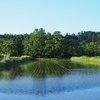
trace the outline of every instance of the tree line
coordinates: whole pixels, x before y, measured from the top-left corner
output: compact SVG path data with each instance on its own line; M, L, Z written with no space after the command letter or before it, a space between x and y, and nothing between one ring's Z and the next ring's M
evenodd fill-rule
M0 53L3 54L9 54L11 56L15 56L28 55L32 57L33 58L38 58L36 57L43 58L70 58L72 56L80 56L84 55L89 56L100 56L100 32L96 32L90 31L79 32L78 34L67 34L64 36L62 35L60 31L56 31L52 34L48 32L46 33L44 29L42 28L38 29L35 29L32 33L28 34L27 33L22 35L23 34L18 34L12 35L14 34L8 34L0 35Z

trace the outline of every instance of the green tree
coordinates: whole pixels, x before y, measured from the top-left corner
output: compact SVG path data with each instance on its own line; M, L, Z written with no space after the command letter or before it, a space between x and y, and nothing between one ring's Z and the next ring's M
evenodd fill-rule
M52 40L53 44L52 49L54 58L55 57L59 57L64 56L65 50L64 52L65 47L64 43L65 45L65 41L64 38L61 34L61 32L57 31L53 33L52 38L53 36Z
M4 39L0 38L0 53L4 52L2 50Z
M32 58L39 57L43 57L44 56L44 52L45 42L46 34L44 30L45 29L39 28L41 29L35 29L34 32L32 32L30 36L29 41L25 42L24 45L24 51L25 53L30 52L28 53L31 57L32 55ZM26 49L26 47L27 47L27 48Z
M45 57L51 57L49 58L53 57L53 52L52 48L54 44L52 35L50 34L52 33L47 33L46 36L45 44L44 51Z
M12 39L14 40L15 44L17 47L18 54L16 55L23 55L23 47L22 42L24 39L24 35L20 34L18 35L14 35L16 36Z
M17 53L17 48L13 40L7 40L3 42L2 47L2 52L5 54L13 56L17 55L18 51Z
M31 42L29 38L27 36L23 41L22 43L23 47L23 54L26 55L31 55L31 54L33 47Z
M89 42L91 43L86 43L83 47L85 54L85 55L90 56L96 56L97 52L96 49L97 47L95 42Z

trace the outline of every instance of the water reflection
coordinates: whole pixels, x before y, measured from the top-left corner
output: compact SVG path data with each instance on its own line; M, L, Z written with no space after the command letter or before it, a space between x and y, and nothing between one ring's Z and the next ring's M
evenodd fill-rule
M12 79L23 75L24 76L31 76L35 78L44 78L50 75L56 76L60 76L59 77L65 74L65 73L69 73L72 71L68 69L69 65L68 66L69 62L68 64L67 60L65 64L65 60L56 60L44 59L46 60L42 59L40 60L39 60L32 62L27 63L29 64L24 64L20 66L15 66L17 65L13 66L9 66L8 68L8 66L1 70L0 72L0 76L1 76L7 79L7 78L11 79L10 78Z
M68 60L52 59L40 59L42 60L37 60L32 62L26 63L28 64L23 64L19 66L17 65L19 64L16 64L12 66L8 65L10 66L5 66L4 68L0 69L0 75L2 78L9 79L13 79L17 77L24 76L30 76L34 78L45 78L49 76L54 76L52 77L56 76L60 77L66 74L67 74L71 75L70 74L75 72L76 69L81 74L85 73L83 74L89 74L94 73L92 74L97 73L95 74L99 73L97 71L99 70L96 70L96 73L94 69L99 69L99 66L91 65L83 65L79 63L72 62ZM90 70L91 68L91 72Z
M48 94L57 94L63 92L68 92L76 90L83 90L87 89L92 88L100 87L100 70L95 70L95 73L93 74L92 70L88 70L87 73L82 72L82 69L81 72L78 70L74 70L72 74L67 74L66 76L66 74L62 77L53 77L43 78L35 79L31 77L18 77L13 80L0 80L0 93L4 93L17 94L22 94L27 95L25 94L31 95L35 95L44 96ZM96 73L97 71L97 75Z
M0 74L1 78L8 79L13 79L17 77L22 75L23 71L22 68L18 67L11 67L11 69L8 69L0 71Z
M56 93L57 94L63 92L68 92L76 90L84 90L86 89L100 87L100 69L95 67L94 69L93 66L86 65L86 66L68 61L62 60L40 60L42 61L38 61L30 62L30 63L19 66L9 67L9 69L4 70L4 69L0 71L0 77L1 75L0 82L0 93L20 94L37 95L44 96L48 94L52 94ZM91 70L90 68L91 66Z
M64 63L60 62L59 61L61 60L56 61L58 60L52 60L48 59L50 60L46 59L48 60L43 60L32 62L28 64L26 65L28 66L22 66L23 69L25 73L25 75L29 75L30 77L30 75L37 78L44 78L50 75L61 76L65 74L65 73L69 73L71 70L68 69Z

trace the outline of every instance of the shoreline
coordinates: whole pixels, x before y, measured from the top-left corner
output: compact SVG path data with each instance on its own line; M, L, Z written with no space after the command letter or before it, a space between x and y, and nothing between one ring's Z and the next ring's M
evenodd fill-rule
M93 64L100 65L100 56L91 57L85 56L81 56L79 57L71 57L70 60L76 62L82 63L85 64Z
M31 57L27 56L15 57L8 57L8 58L5 56L3 54L0 60L0 67L11 66L15 65L19 65L23 63L27 63L27 62L31 61Z

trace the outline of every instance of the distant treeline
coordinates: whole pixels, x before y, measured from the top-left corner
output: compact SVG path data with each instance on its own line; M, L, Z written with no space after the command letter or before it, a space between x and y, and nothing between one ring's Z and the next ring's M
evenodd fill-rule
M0 35L0 53L3 54L8 54L12 56L16 56L27 55L31 56L33 58L38 58L36 57L45 58L68 58L72 56L80 56L84 55L89 56L100 56L100 32L94 32L90 31L80 32L77 34L67 34L64 36L62 35L60 31L56 31L52 34L48 32L46 33L44 29L42 28L38 29L35 29L32 33L28 34L27 33L22 35L23 34L12 35L14 34L8 34Z

